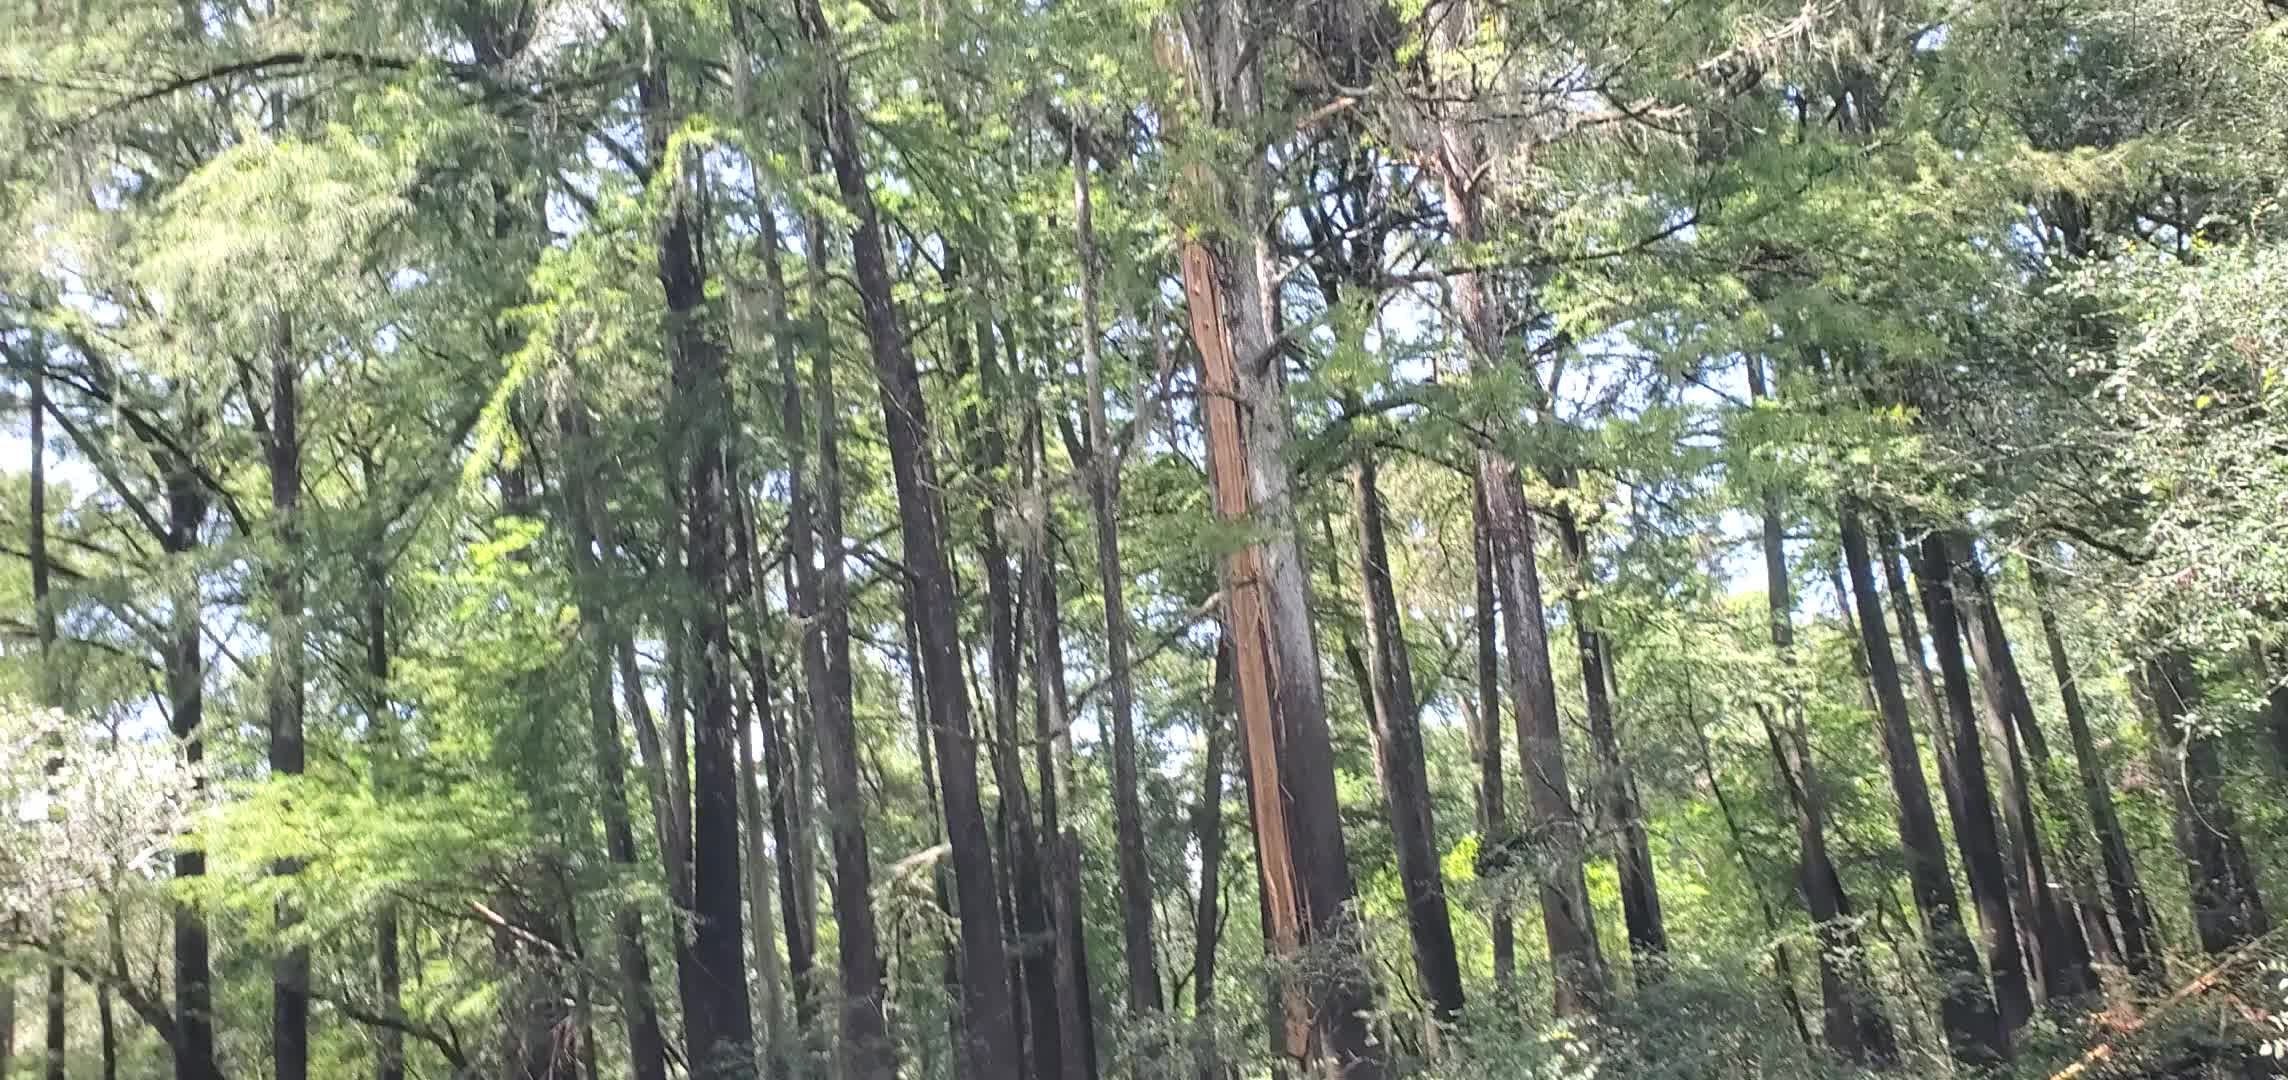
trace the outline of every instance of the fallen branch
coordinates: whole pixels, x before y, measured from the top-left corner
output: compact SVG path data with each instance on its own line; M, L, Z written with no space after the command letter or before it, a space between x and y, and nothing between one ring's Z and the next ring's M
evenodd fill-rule
M2072 1080L2111 1057L2117 1044L2141 1031L2154 1016L2212 988L2231 970L2254 956L2273 935L2268 933L2252 940L2130 1022L2111 1038L2093 1048L2071 1065L2051 1076L2048 1080Z

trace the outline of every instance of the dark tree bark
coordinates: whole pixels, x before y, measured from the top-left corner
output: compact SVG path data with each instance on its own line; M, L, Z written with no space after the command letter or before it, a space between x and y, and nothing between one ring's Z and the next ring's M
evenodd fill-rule
M28 377L31 457L27 549L33 597L40 704L53 710L63 706L58 666L53 654L57 631L48 554L45 464L45 421L48 408L44 359L36 356ZM66 1042L65 967L60 955L51 952L47 958L44 1027L46 1054L45 1069L48 1080L64 1080ZM64 764L65 733L60 729L49 732L45 738L48 754L44 769L51 798Z
M1414 679L1389 564L1383 507L1376 466L1368 451L1359 451L1349 470L1361 559L1361 599L1364 616L1376 770L1385 793L1418 978L1436 1024L1458 1021L1464 1002L1464 992L1438 852Z
M1010 990L1004 976L991 831L982 810L977 783L977 751L962 674L957 602L942 529L941 490L932 454L930 418L894 294L882 232L840 69L833 65L831 32L815 0L803 0L801 12L806 34L827 62L823 115L838 192L856 220L851 248L864 324L874 360L898 501L905 568L915 595L924 673L929 685L930 722L937 745L960 913L964 1056L972 1077L1013 1077L1023 1066Z
M1910 586L1902 554L1911 550L1888 514L1877 517L1877 543L1887 590L1898 624L1900 652L1906 657L1923 710L1941 782L1941 790L1953 834L1959 837L1969 828L1965 818L1964 800L1950 718L1929 667L1924 638L1914 611L1920 595ZM1974 893L1982 884L1974 877L1971 882Z
M2047 584L2039 564L2027 560L2047 652L2059 693L2085 806L2090 816L2109 893L2123 963L2134 976L2147 977L2159 974L2160 947L2154 919L2112 798L2113 782L2092 733L2070 657L2051 606Z
M2157 741L2177 809L2176 834L2190 888L2195 926L2204 952L2223 956L2270 930L2270 924L2240 838L2237 814L2224 796L2222 766L2213 737L2205 737L2190 730L2190 715L2202 689L2191 659L2179 650L2165 649L2144 663L2143 680L2157 723Z
M305 759L303 720L303 584L300 537L301 443L299 435L299 371L290 330L281 325L271 365L271 401L266 442L273 516L273 540L277 547L267 574L272 609L270 672L267 686L268 760L274 776L301 776ZM275 1080L305 1080L308 1072L309 958L306 946L291 946L275 956L273 975L272 1043ZM280 934L288 933L300 918L289 903L280 903L276 916ZM274 868L278 874L292 875L298 868L289 860Z
M607 856L619 874L641 874L627 789L626 752L612 694L614 637L610 625L611 614L602 599L606 586L606 571L598 553L610 550L599 542L592 496L584 479L598 473L596 460L588 451L587 422L575 402L561 405L558 420L569 450L563 499L571 536L571 560L577 580L576 600L590 665L587 694L592 758ZM612 915L624 1023L627 1029L629 1063L635 1080L666 1080L666 1040L659 1019L641 909L631 903L621 905Z
M1998 1063L2009 1055L2008 1032L1996 1013L1993 998L1961 920L1958 901L1923 772L1873 576L1867 540L1857 508L1847 496L1837 508L1843 554L1879 707L1880 731L1897 806L1900 839L1907 861L1911 889L1924 924L1927 951L1941 981L1941 1012L1947 1043L1954 1057L1967 1066L1981 1069ZM1933 624L1933 634L1952 633L1952 627ZM1978 753L1972 731L1970 752Z
M1218 955L1222 930L1222 865L1226 848L1223 814L1224 776L1233 711L1232 651L1227 640L1218 638L1209 705L1203 720L1203 753L1200 797L1193 814L1193 828L1201 862L1193 919L1193 970L1195 1033L1194 1061L1197 1080L1221 1080L1220 1056L1214 1037L1217 996Z
M1061 809L1069 793L1071 741L1054 549L1049 538L1047 494L1040 477L1045 469L1041 419L1037 407L1027 409L1023 489L1028 493L1024 563L1024 590L1030 599L1035 709L1034 750L1041 791L1041 818L1052 875L1048 890L1055 943L1053 972L1057 994L1060 1060L1056 1074L1061 1080L1094 1080L1098 1071L1093 1016L1093 991L1086 957L1077 832L1062 825Z
M1513 840L1505 803L1504 736L1500 720L1502 685L1494 562L1491 544L1491 529L1482 477L1474 474L1472 521L1474 585L1473 625L1475 644L1475 679L1477 714L1473 719L1472 745L1478 769L1475 791L1480 839L1480 866L1484 871L1495 868L1493 853L1505 851ZM1506 989L1515 979L1515 932L1507 889L1496 889L1489 912L1491 947L1495 986Z
M1668 945L1647 833L1635 797L1634 786L1619 742L1610 688L1616 677L1608 640L1598 626L1588 593L1594 571L1576 516L1570 506L1559 506L1554 512L1561 548L1575 571L1579 588L1569 599L1583 684L1586 712L1597 760L1596 787L1600 824L1615 831L1614 849L1625 924L1631 948L1633 978L1640 987L1656 976Z
M1000 422L1009 395L991 320L980 316L969 328L953 328L957 354L967 352L963 331L973 336L983 410L971 409L965 417L974 474L988 487L979 498L978 525L987 604L988 658L994 740L990 756L998 790L1002 861L1007 867L1007 935L1012 945L1013 979L1024 1007L1019 1026L1029 1053L1027 1075L1038 1077L1053 1070L1061 1058L1052 922L1046 888L1054 869L1045 861L1022 764L1018 723L1020 686L1019 597L999 519L1007 503L998 495L1008 474L1007 438ZM948 257L948 285L953 285L959 258Z
M1929 535L1910 559L1930 633L1947 715L1945 730L1951 741L1961 789L1962 810L1957 837L1979 916L2000 1019L2006 1029L2015 1030L2029 1019L2035 1006L2030 967L2023 948L2016 912L2036 912L2026 878L2009 874L2005 860L2003 836L1980 739L1980 721L1974 704L1962 647L1960 619L1947 579L1948 567L1941 539Z
M388 686L391 670L389 609L392 589L388 563L388 523L382 467L368 447L357 451L372 519L365 536L367 550L361 554L365 592L364 633L367 712L371 740L371 783L376 799L388 800L397 752L396 722ZM376 916L374 945L378 1007L385 1016L402 1017L402 983L399 912L394 901L384 900ZM404 1032L386 1025L375 1032L374 1080L404 1080Z
M664 293L671 378L669 399L678 425L685 521L682 555L687 607L681 651L691 706L691 911L694 927L683 972L687 1058L693 1078L736 1077L752 1074L754 1033L745 973L735 716L735 665L726 603L730 581L726 443L731 423L725 353L706 324L706 267L701 263L697 195L690 189L701 177L675 176L665 220L658 234L658 276ZM653 55L638 89L653 168L671 172L668 137L677 117L664 64Z
M1938 531L1927 540L1948 567L1947 591L1957 609L1962 637L1977 668L1986 707L1988 746L1998 748L2000 788L2014 856L2030 897L2045 999L2053 1001L2071 1001L2098 990L2089 941L2072 899L2055 877L2032 794L2038 786L2053 803L2059 802L2047 781L2048 751L1989 587L1967 534ZM2078 875L2068 875L2067 887L2079 888Z

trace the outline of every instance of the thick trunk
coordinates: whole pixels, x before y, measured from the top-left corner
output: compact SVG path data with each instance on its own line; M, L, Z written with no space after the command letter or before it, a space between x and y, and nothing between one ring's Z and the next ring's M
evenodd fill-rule
M1940 779L1941 790L1953 835L1962 836L1967 828L1964 801L1950 719L1931 672L1919 621L1915 613L1919 594L1910 586L1902 554L1911 550L1887 514L1877 518L1874 542L1880 546L1879 558L1900 635L1899 646L1914 677ZM1974 892L1981 886L1976 878L1971 881Z
M2089 946L2074 900L2054 877L2033 795L2038 785L2047 799L2063 808L2047 781L2048 752L1991 593L1967 534L1939 533L1928 539L1949 569L1948 592L1956 606L1963 638L1976 668L1987 707L1985 717L1989 747L1996 747L2002 770L1999 779L2016 865L2027 883L2045 998L2052 1001L2076 999L2098 989ZM2068 886L2080 888L2079 875L2069 874Z
M1465 999L1438 851L1415 687L1389 563L1383 506L1375 463L1363 450L1351 465L1350 476L1361 561L1361 599L1367 643L1366 655L1377 771L1384 789L1418 978L1435 1024L1448 1024L1459 1018Z
M1507 650L1507 671L1529 814L1528 842L1541 877L1539 891L1549 956L1556 971L1556 1007L1561 1014L1594 1013L1604 1008L1608 985L1582 872L1587 836L1572 799L1549 650L1535 549L1535 531L1516 466L1491 451L1480 454L1479 469L1485 480Z
M1364 1015L1372 996L1348 922L1353 889L1341 825L1309 586L1294 515L1284 370L1273 329L1273 260L1267 222L1267 180L1261 160L1252 158L1222 179L1233 229L1187 228L1179 246L1193 339L1201 356L1212 503L1220 520L1251 526L1252 539L1225 555L1222 571L1242 725L1246 729L1260 874L1270 918L1270 948L1281 962L1296 960L1305 948L1325 950L1308 977L1292 978L1284 989L1284 1014L1275 1028L1283 1053L1302 1062L1330 1061L1331 1067L1359 1080L1384 1076L1383 1052L1372 1041ZM1233 86L1229 97L1201 88L1229 118L1247 122L1260 113L1260 80L1241 38L1247 33L1234 6L1210 0L1195 23L1192 48L1206 86ZM1202 192L1212 186L1203 164L1187 175L1187 186Z
M292 335L281 328L271 369L272 395L267 446L275 545L268 577L272 614L270 662L267 687L268 761L274 776L297 777L304 771L302 581L298 510L301 482L301 448L299 436L299 369L292 353ZM309 953L304 945L285 948L275 957L273 971L272 1048L275 1080L305 1080L308 1073ZM277 926L283 935L300 920L289 903L281 902L276 911ZM290 860L274 868L278 874L290 875L297 869Z
M2040 566L2028 559L2044 639L2067 726L2084 805L2090 815L2113 912L2123 965L2135 976L2146 977L2159 973L2160 949L2154 919L2113 800L2110 772L2098 749L2067 649L2055 616Z
M1082 358L1087 387L1088 481L1096 543L1098 579L1103 604L1108 692L1110 698L1115 824L1129 1012L1138 1018L1158 1012L1164 1004L1156 957L1153 891L1138 783L1129 625L1119 542L1120 459L1110 437L1096 301L1097 255L1092 225L1088 161L1076 139L1073 156L1076 248L1079 271Z
M1618 739L1610 687L1615 677L1609 644L1599 627L1587 595L1593 573L1584 539L1572 508L1561 505L1555 513L1561 547L1574 569L1579 590L1569 599L1583 684L1586 712L1597 760L1596 783L1599 824L1614 831L1613 845L1624 918L1632 955L1632 976L1640 987L1656 976L1667 942L1647 833L1635 797L1634 786Z
M894 295L883 236L841 74L830 62L822 109L838 191L856 222L851 247L864 325L873 356L898 503L905 567L913 589L933 733L936 740L960 912L964 1055L971 1077L1015 1077L1022 1063L1010 990L1005 977L990 829L982 810L977 781L977 751L962 674L957 602L942 531L941 489L931 450L930 417ZM821 53L832 53L831 33L815 0L803 0L805 30Z
M1880 732L1896 802L1899 834L1909 873L1910 887L1923 922L1928 955L1942 983L1941 1012L1947 1044L1957 1061L1982 1069L2008 1057L2008 1029L2000 1022L1976 953L1962 924L1957 898L1921 764L1884 619L1881 596L1876 589L1867 540L1857 509L1847 497L1837 510L1842 547L1878 705ZM1971 732L1970 753L1976 755L1975 732ZM1933 624L1934 635L1953 630Z
M2222 767L2214 739L2190 730L2190 714L2200 695L2199 680L2189 656L2171 649L2145 662L2143 681L2157 720L2158 746L2177 808L2176 833L2191 895L2195 925L2203 950L2212 955L2226 955L2269 930L2269 920L2242 848L2236 813L2224 797Z
M1849 1061L1886 1069L1898 1062L1897 1036L1879 1007L1864 959L1865 951L1852 917L1852 905L1828 852L1825 788L1811 753L1802 700L1791 679L1778 730L1766 719L1775 759L1791 797L1799 845L1798 883L1819 936L1818 958L1822 993L1822 1033L1829 1047ZM1761 497L1761 545L1766 576L1769 635L1784 667L1795 665L1793 588L1785 552L1784 524L1778 492L1768 489ZM1752 400L1764 400L1769 394L1761 361L1751 357L1746 368Z
M2000 1019L2012 1031L2030 1019L2034 1005L2031 970L2023 951L2017 915L2022 912L2032 917L2036 907L2025 874L2010 875L2005 859L2002 830L1990 783L1977 715L1962 649L1960 621L1948 580L1942 540L1931 534L1910 559L1928 626L1948 719L1944 729L1952 743L1962 803L1957 838L1978 911Z
M1222 867L1226 846L1223 816L1224 773L1233 711L1232 651L1227 640L1218 640L1209 707L1204 720L1200 799L1194 808L1193 825L1201 863L1193 919L1194 1061L1197 1080L1220 1080L1220 1057L1215 1040L1217 962L1222 930Z
M687 175L676 179L658 241L658 277L663 289L671 380L669 398L681 428L679 444L685 517L682 569L688 607L679 652L691 701L690 803L691 911L694 927L681 980L685 994L687 1060L693 1078L746 1076L752 1072L754 1032L745 974L735 717L735 668L727 609L729 578L726 442L730 434L729 388L723 351L705 324L706 270L700 261L696 194L685 188L699 179ZM655 56L639 87L647 142L655 168L668 170L669 133L677 119L665 70Z
M1472 524L1474 585L1473 627L1475 650L1475 694L1477 707L1471 740L1478 770L1475 792L1481 866L1491 870L1495 864L1491 853L1505 850L1513 838L1506 808L1503 762L1504 736L1500 721L1501 681L1497 601L1490 525L1481 475L1473 476ZM1496 889L1490 905L1489 917L1494 982L1500 989L1512 985L1515 975L1515 931L1510 909L1509 889Z

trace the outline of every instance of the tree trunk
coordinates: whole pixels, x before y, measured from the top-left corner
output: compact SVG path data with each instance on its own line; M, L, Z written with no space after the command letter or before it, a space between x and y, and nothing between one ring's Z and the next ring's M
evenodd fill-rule
M365 669L369 728L372 787L376 800L388 801L397 748L396 719L389 694L391 668L389 608L391 589L387 560L388 540L387 499L380 462L366 449L358 451L365 493L372 519L361 558L365 573ZM383 1016L402 1018L402 976L399 953L399 914L394 900L383 900L375 919L374 944L378 1006ZM375 1080L404 1080L404 1032L385 1025L376 1031Z
M1797 880L1819 938L1818 954L1822 995L1822 1033L1829 1047L1849 1061L1883 1070L1898 1064L1897 1035L1880 1009L1864 959L1865 951L1852 916L1854 908L1829 855L1825 788L1811 753L1801 693L1791 677L1785 692L1779 731L1767 724L1767 734L1794 812L1800 856ZM1769 635L1784 668L1795 667L1793 589L1785 552L1784 522L1778 492L1769 488L1761 494L1761 545L1766 576ZM1752 356L1745 367L1752 401L1770 397L1762 362Z
M1930 534L1911 560L1938 667L1962 798L1961 830L1957 835L1983 934L2000 1019L2007 1030L2015 1030L2031 1018L2034 1002L2029 963L2022 950L2017 911L2034 918L2036 909L2026 876L2007 872L2000 822L1988 776L1980 729L1962 649L1960 619L1949 587L1942 541Z
M56 617L50 592L50 570L46 544L47 526L44 423L48 408L44 358L29 366L30 462L27 551L33 596L40 705L57 711L63 707L59 669L53 654L57 632ZM63 1080L65 1075L66 1025L65 996L65 968L59 951L47 953L45 1014L46 1074L49 1080ZM51 805L64 763L66 733L59 726L45 735L48 754L44 769ZM51 925L55 924L51 901Z
M1924 638L1914 611L1920 595L1910 586L1903 560L1912 550L1887 513L1876 518L1876 541L1882 549L1879 556L1900 635L1900 652L1907 658L1928 727L1926 735L1933 749L1941 782L1941 791L1953 834L1959 838L1969 829L1950 718L1929 667ZM1982 885L1974 876L1971 882L1974 894Z
M1477 713L1473 720L1472 745L1478 769L1476 795L1481 873L1498 865L1495 853L1506 851L1513 839L1505 804L1504 736L1500 721L1501 681L1494 560L1491 545L1491 527L1481 475L1473 475L1472 532L1473 536L1475 669ZM1515 976L1515 932L1510 910L1509 889L1495 889L1489 916L1494 983L1498 989L1512 986Z
M1197 1080L1221 1080L1220 1054L1215 1039L1217 961L1222 929L1222 864L1226 848L1223 814L1224 774L1233 708L1232 652L1227 639L1218 638L1209 706L1203 721L1203 752L1200 799L1194 809L1193 824L1200 865L1193 921L1194 1061Z
M1486 480L1497 580L1508 648L1507 669L1530 816L1529 846L1540 873L1540 894L1549 955L1556 972L1556 1007L1564 1015L1595 1013L1604 1008L1608 985L1583 878L1584 827L1572 802L1549 650L1535 549L1535 531L1516 466L1491 451L1480 453L1479 470Z
M833 353L822 336L811 360L818 456L816 533L820 550L817 634L823 655L822 679L807 683L834 869L831 885L841 986L838 1020L842 1073L849 1080L895 1080L899 1066L886 1022L887 976L873 914L871 858L865 823L865 793L860 781L855 720L839 435L840 416L833 371ZM817 289L815 325L824 328L825 233L814 217L807 229L806 248ZM786 921L790 928L807 923L807 916ZM783 776L773 786L783 792Z
M1437 845L1415 686L1389 562L1383 507L1375 462L1361 449L1351 465L1350 476L1361 561L1361 599L1367 642L1367 663L1377 772L1384 788L1418 977L1435 1026L1457 1022L1464 1004L1464 993Z
M682 556L687 608L681 653L691 705L691 911L694 925L684 977L687 1057L693 1078L747 1076L753 1069L754 1031L745 973L734 695L735 670L727 609L729 580L726 445L732 422L724 352L705 324L706 269L700 260L696 194L687 187L701 182L698 176L676 175L658 240L658 275L664 294L672 382L669 395L678 423L686 523ZM677 119L665 67L654 55L638 89L653 168L673 174L668 136Z
M178 901L171 906L172 966L176 1038L172 1046L176 1080L221 1080L215 1064L209 930L202 912L192 904ZM170 711L170 731L181 748L184 764L190 773L194 801L204 797L204 678L201 600L195 577L185 572L183 583L171 592L170 642L163 660ZM163 544L171 559L185 560L199 545L210 508L210 497L184 460L173 460L165 478L169 526ZM179 882L204 877L207 855L199 845L182 845L173 852L173 872Z
M276 551L267 575L273 614L267 701L269 732L268 761L274 776L297 777L303 773L305 758L303 719L303 584L298 509L301 485L301 445L299 435L299 372L290 329L280 326L271 368L272 395L267 446ZM275 956L273 975L272 1043L275 1080L305 1080L308 1074L309 960L307 946L291 946ZM275 911L278 930L284 936L300 921L290 902L281 902ZM291 859L274 868L276 873L290 876L299 869Z
M833 64L831 33L815 0L802 0L806 34L828 62L823 115L839 194L857 222L851 246L864 324L874 360L898 501L905 568L914 591L933 733L936 741L959 901L965 1058L972 1078L1016 1076L1022 1062L1009 988L1004 975L991 831L982 811L977 782L977 751L962 674L957 602L941 526L940 486L931 452L931 422L894 294L881 227L870 189L842 74Z
M2027 563L2049 658L2067 725L2083 799L2092 823L2112 905L2124 966L2141 979L2159 974L2160 947L2151 910L2112 798L2113 781L2096 744L2067 649L2051 606L2049 589L2039 564L2028 559Z
M1924 924L1927 951L1942 983L1941 1012L1948 1046L1957 1060L1973 1068L1991 1067L2008 1057L2008 1031L1995 1012L1994 1002L1961 919L1956 894L1915 742L1871 567L1867 540L1856 505L1847 497L1839 504L1838 519L1844 558L1879 707L1880 731L1897 806L1899 834L1907 862L1911 889ZM1933 622L1934 637L1954 630ZM1976 754L1975 732L1970 732L1970 752Z
M1559 506L1554 511L1561 547L1572 565L1579 585L1569 600L1582 676L1587 717L1597 760L1596 784L1599 823L1615 831L1614 850L1625 925L1631 948L1633 980L1641 987L1654 979L1668 947L1647 833L1635 798L1634 787L1617 735L1610 685L1616 675L1607 639L1599 627L1588 595L1594 573L1584 539L1571 506Z
M587 695L592 758L608 859L618 873L635 878L641 874L627 789L626 752L612 694L614 636L610 625L611 615L602 600L608 579L599 554L612 550L600 542L593 497L584 479L596 473L598 463L588 451L587 420L574 401L559 406L558 425L566 440L568 461L563 498L572 540L571 550L577 602L590 664ZM641 908L624 902L612 915L623 1014L631 1070L636 1080L666 1080L666 1041L658 1015Z
M2018 866L2030 894L2045 1000L2074 1000L2098 990L2089 944L2070 898L2054 879L2032 792L2038 783L2052 803L2058 802L2046 783L2048 752L1989 588L1968 535L1941 531L1925 539L1948 570L1947 591L1957 610L1962 638L1977 669L1986 707L1988 745L2000 748L2002 805Z
M1129 1013L1139 1019L1159 1012L1165 1006L1156 959L1153 889L1138 784L1129 626L1119 542L1120 460L1109 431L1096 299L1097 255L1091 213L1088 159L1077 139L1073 151L1076 258L1079 264L1080 340L1087 391L1088 482L1105 627L1106 675L1111 717L1113 796Z
M2200 695L2199 680L2189 656L2172 648L2146 661L2143 680L2157 720L2157 742L2177 809L2176 833L2188 880L2196 929L2204 951L2213 956L2226 955L2269 930L2269 920L2241 846L2236 813L2224 797L2222 767L2213 736L2201 736L2190 729L2190 714Z
M1063 827L1060 809L1069 796L1071 743L1054 549L1049 540L1047 495L1040 476L1045 467L1039 409L1027 409L1023 490L1028 493L1024 561L1024 588L1032 606L1035 718L1034 743L1036 770L1041 786L1041 817L1052 874L1048 893L1055 936L1053 969L1060 1034L1058 1076L1063 1080L1094 1080L1098 1070L1093 1018L1093 990L1086 959L1077 831Z
M1355 1080L1383 1077L1386 1065L1363 1017L1372 995L1347 912L1354 893L1339 813L1319 651L1312 620L1309 583L1294 514L1284 365L1277 343L1268 171L1262 157L1250 153L1211 179L1207 162L1196 162L1183 177L1183 187L1204 197L1217 191L1217 224L1187 223L1178 243L1192 337L1201 357L1211 500L1220 521L1246 524L1253 535L1223 558L1222 580L1235 663L1238 708L1246 740L1262 889L1270 914L1269 945L1280 964L1290 965L1311 948L1310 977L1287 979L1282 1020L1274 1027L1282 1052L1301 1062L1321 1062ZM1262 111L1262 87L1244 4L1231 0L1204 0L1189 21L1192 87L1207 110L1206 122L1251 126Z

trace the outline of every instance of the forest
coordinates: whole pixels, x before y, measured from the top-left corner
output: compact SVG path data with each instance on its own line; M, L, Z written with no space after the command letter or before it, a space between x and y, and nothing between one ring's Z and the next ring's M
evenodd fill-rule
M1716 1080L2265 1078L2288 1074L2288 942L2269 920L2288 880L2288 0L0 0L0 1080Z

